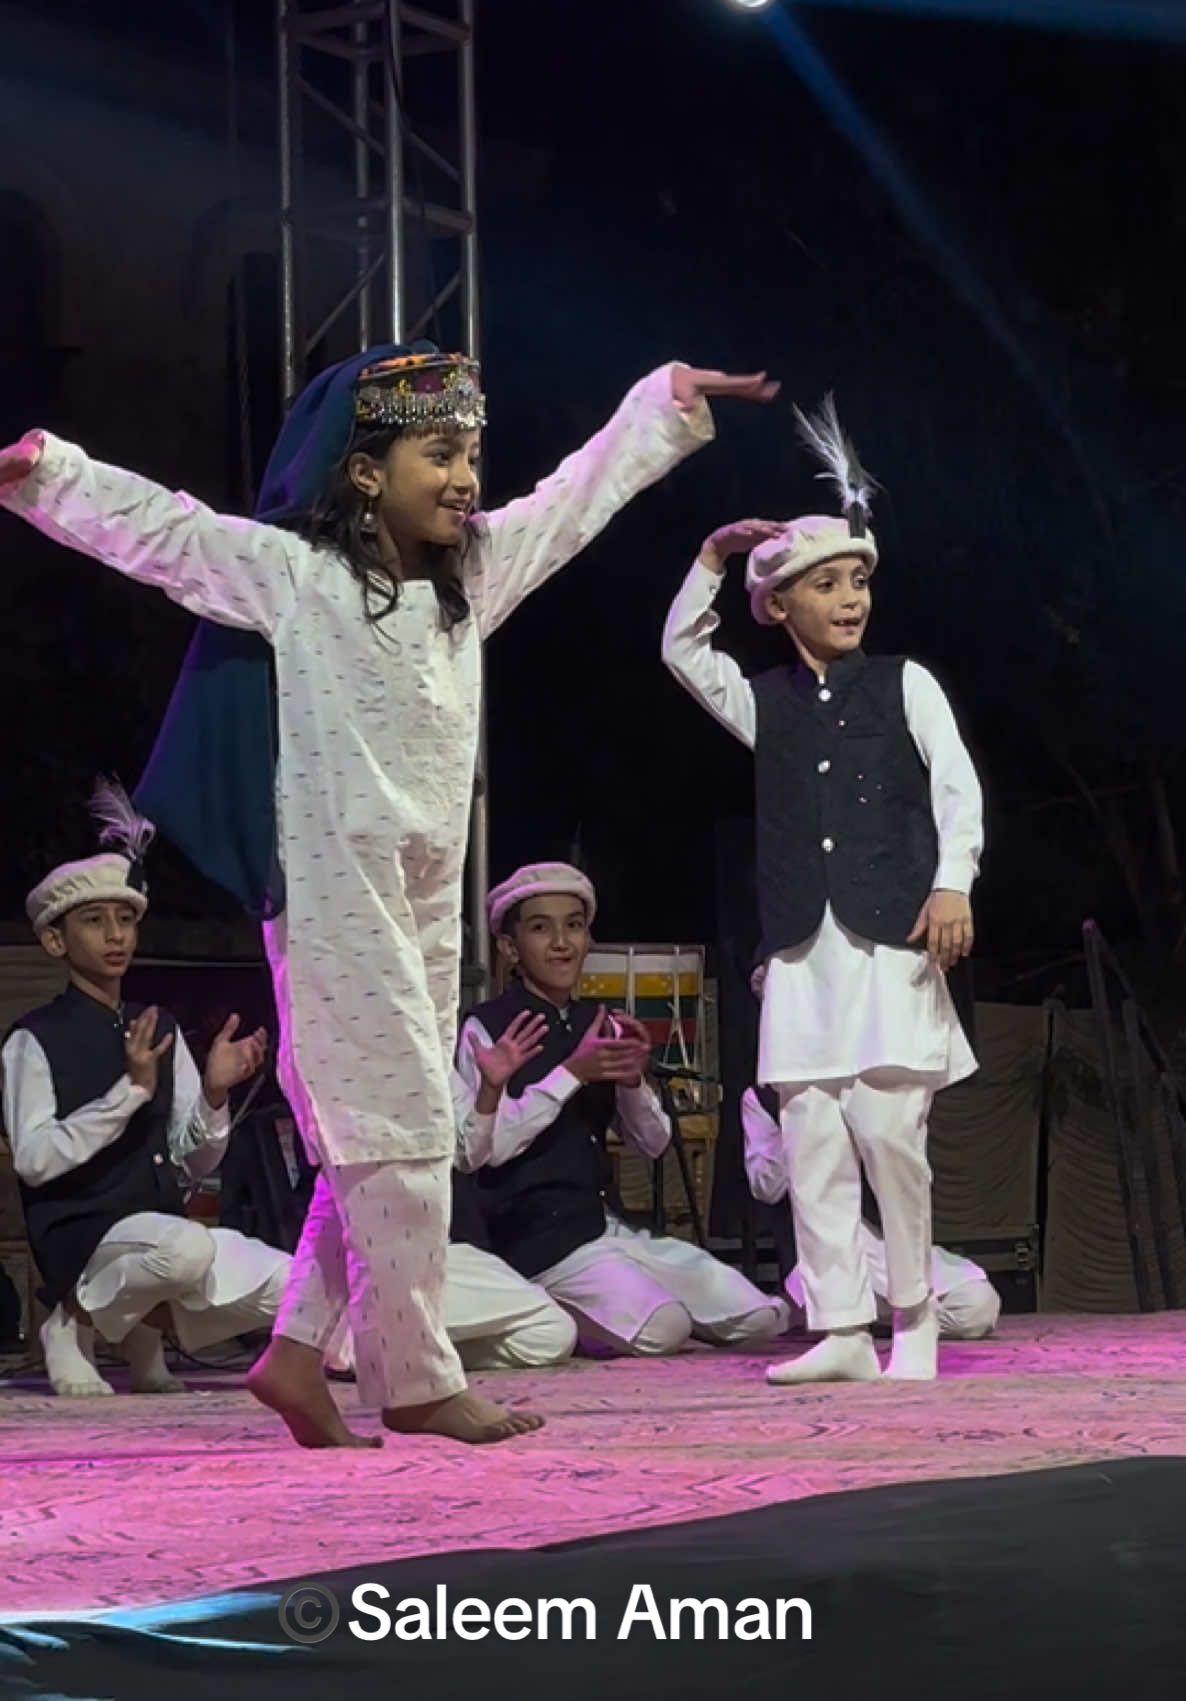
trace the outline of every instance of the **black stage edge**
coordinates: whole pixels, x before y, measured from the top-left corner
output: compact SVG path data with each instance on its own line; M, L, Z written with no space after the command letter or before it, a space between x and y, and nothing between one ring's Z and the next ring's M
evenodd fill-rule
M755 1512L520 1552L459 1552L266 1585L178 1608L126 1615L128 1626L47 1620L0 1628L0 1683L15 1696L148 1701L207 1701L212 1693L318 1701L333 1695L406 1701L509 1695L578 1701L767 1697L774 1701L824 1701L909 1696L911 1701L1179 1700L1186 1692L1186 1459L1127 1460L1005 1477L895 1486L767 1506ZM597 1635L587 1640L580 1617L573 1640L486 1640L357 1641L348 1620L374 1624L349 1604L355 1585L379 1581L390 1591L389 1612L405 1597L434 1603L439 1584L456 1601L586 1597L597 1610ZM634 1585L647 1584L664 1619L673 1598L723 1598L732 1611L743 1598L802 1597L812 1606L812 1640L801 1639L799 1612L790 1613L785 1640L696 1639L689 1619L680 1638L661 1640L641 1621L620 1641L619 1627ZM339 1627L319 1645L295 1646L279 1628L278 1602L298 1580L332 1590L342 1607Z

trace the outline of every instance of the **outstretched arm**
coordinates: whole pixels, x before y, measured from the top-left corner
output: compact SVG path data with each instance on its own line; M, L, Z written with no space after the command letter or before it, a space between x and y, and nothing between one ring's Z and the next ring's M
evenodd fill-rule
M195 615L271 638L293 603L297 569L309 549L295 535L239 517L220 515L184 493L174 493L138 475L90 459L84 451L45 432L34 432L0 454L0 503L51 538L96 559L139 582L154 586Z
M482 638L488 638L522 600L588 545L618 511L715 434L706 400L720 395L760 401L771 399L778 389L761 374L738 378L676 364L658 369L633 387L606 426L527 495L475 520L480 555L469 586Z

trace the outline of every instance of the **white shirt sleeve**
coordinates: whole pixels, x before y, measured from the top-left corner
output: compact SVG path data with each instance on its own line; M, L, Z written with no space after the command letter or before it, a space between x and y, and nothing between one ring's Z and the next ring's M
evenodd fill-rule
M174 1085L173 1102L168 1131L168 1147L171 1160L193 1182L201 1181L216 1169L225 1154L230 1126L229 1100L217 1111L206 1101L197 1067L179 1028L174 1041Z
M983 843L983 801L979 780L969 754L961 738L951 707L939 684L926 669L908 659L903 670L903 694L906 719L913 741L929 771L932 806L939 842L939 857L932 888L956 891L968 896L978 872Z
M479 557L469 585L481 637L488 638L523 599L590 543L621 508L715 435L710 411L703 401L684 411L672 396L672 366L668 364L633 386L608 423L529 494L475 520Z
M561 1065L515 1098L503 1091L496 1114L481 1114L475 1108L482 1079L472 1052L472 1041L487 1047L493 1042L481 1023L471 1016L462 1027L452 1079L453 1104L457 1130L456 1166L465 1171L504 1164L524 1152L555 1120L565 1102L580 1088L580 1082Z
M622 1138L651 1160L662 1156L672 1138L670 1121L655 1090L645 1081L636 1087L618 1086L616 1090L616 1104L613 1125Z
M123 1134L132 1116L149 1100L149 1094L124 1074L104 1094L59 1119L51 1070L43 1048L31 1032L20 1028L7 1040L0 1055L3 1069L3 1112L15 1173L28 1185L39 1186L60 1178L89 1161Z
M675 677L707 711L751 750L756 743L756 708L753 690L735 660L712 645L712 636L721 622L713 607L725 577L695 562L670 608L662 639L662 660Z
M744 1161L751 1192L759 1202L770 1205L776 1204L788 1196L788 1187L780 1126L766 1111L753 1088L748 1088L742 1097L740 1111L744 1143Z
M194 615L271 637L294 603L296 568L310 555L309 546L292 533L243 518L219 515L185 493L173 493L138 475L91 460L81 449L44 432L31 435L41 444L37 464L25 479L0 491L0 502L52 539L87 554L135 580L157 588Z

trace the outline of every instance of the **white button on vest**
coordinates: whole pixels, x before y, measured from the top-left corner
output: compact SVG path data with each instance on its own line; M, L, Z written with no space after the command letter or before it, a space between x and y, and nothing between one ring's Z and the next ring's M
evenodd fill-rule
M163 1164L163 1156L158 1153L154 1154L153 1163L159 1166Z
M824 759L818 763L818 773L825 774L830 771L831 764L830 760Z
M834 842L830 837L824 839L822 842L822 848L825 853L831 853L835 847L834 846Z
M822 702L827 702L831 700L832 694L828 688L824 687L819 690L819 700Z

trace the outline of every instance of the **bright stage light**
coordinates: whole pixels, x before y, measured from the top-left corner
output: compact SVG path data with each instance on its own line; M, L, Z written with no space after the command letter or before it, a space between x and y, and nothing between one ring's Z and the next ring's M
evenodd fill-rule
M753 10L762 9L770 4L772 0L732 0L732 4L740 8Z

